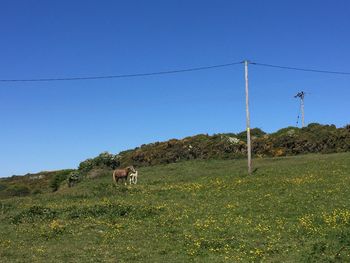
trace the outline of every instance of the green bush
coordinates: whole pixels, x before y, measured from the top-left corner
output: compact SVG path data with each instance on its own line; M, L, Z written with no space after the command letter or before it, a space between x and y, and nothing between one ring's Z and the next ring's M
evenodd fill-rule
M0 184L0 191L2 191L6 189L8 187L4 184Z
M78 171L74 171L70 173L67 180L68 186L68 187L72 187L74 186L81 181L82 177L80 173Z
M30 194L31 192L30 188L24 185L12 185L8 187L5 190L7 196L26 196Z
M67 178L67 174L63 173L64 174L58 173L60 174L56 174L52 179L50 183L50 186L53 192L57 191L59 188L62 182L66 180Z
M120 156L118 155L114 155L107 152L103 152L98 156L92 159L88 159L80 163L78 169L81 172L86 174L94 168L98 167L103 168L109 168L113 169L117 168L120 164Z

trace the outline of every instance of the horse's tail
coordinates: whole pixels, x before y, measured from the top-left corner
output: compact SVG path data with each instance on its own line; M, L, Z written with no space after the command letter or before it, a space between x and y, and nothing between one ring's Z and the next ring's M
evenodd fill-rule
M112 174L113 180L115 185L117 185L117 182L115 176L116 171L113 171L113 176Z

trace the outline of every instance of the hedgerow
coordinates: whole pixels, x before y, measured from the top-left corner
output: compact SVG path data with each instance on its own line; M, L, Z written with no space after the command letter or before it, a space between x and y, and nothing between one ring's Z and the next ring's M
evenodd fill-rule
M186 160L199 159L236 159L246 157L246 132L242 132L237 134L230 133L226 134L216 134L212 135L202 134L185 138L180 140L174 139L164 142L158 142L143 145L132 150L125 151L115 155L107 153L103 153L95 158L86 160L79 165L79 171L87 172L97 167L105 167L113 169L120 166L134 165L138 167L172 163ZM274 133L268 134L258 128L251 129L252 147L254 157L270 157L314 153L330 153L350 151L350 124L342 128L338 128L334 125L323 125L316 123L311 123L306 128L290 127L284 128Z

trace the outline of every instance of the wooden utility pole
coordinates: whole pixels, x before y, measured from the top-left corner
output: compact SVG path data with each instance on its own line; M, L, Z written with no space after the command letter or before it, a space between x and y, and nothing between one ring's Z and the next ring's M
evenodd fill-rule
M247 138L247 148L248 166L248 174L251 174L252 170L251 155L251 147L250 128L250 122L249 105L249 101L248 82L248 65L249 61L247 60L244 61L245 67L245 84L246 102L246 120Z

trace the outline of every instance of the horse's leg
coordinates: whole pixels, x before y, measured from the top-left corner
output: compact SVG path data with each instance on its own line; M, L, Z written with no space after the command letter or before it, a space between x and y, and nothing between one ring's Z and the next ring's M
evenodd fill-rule
M137 184L137 176L135 176L134 179L134 184Z
M113 174L113 181L115 186L119 185L118 184L118 178L116 174L115 173L114 171Z

